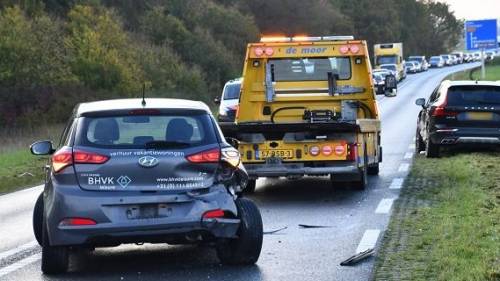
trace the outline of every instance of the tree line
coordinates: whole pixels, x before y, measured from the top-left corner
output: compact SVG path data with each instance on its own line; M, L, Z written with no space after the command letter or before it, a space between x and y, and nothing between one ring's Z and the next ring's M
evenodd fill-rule
M219 93L225 81L240 76L247 43L256 41L263 34L353 35L357 38L367 40L369 45L386 42L404 42L405 54L433 55L451 50L460 41L463 23L455 18L446 4L429 0L308 0L115 0L1 0L0 6L0 126L36 126L45 122L64 122L75 103L98 99L139 96L143 85L147 85L148 95L158 97L179 97L209 101Z

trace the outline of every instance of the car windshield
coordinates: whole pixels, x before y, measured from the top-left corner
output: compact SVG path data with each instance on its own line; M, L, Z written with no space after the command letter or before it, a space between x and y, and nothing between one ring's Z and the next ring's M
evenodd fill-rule
M469 86L456 86L452 87L448 90L447 103L450 106L475 106L496 105L500 104L500 87L496 86L480 86L473 85Z
M423 60L422 57L409 57L409 61L414 61L421 62Z
M281 59L272 59L268 61L271 68L271 72L276 82L295 81L320 81L328 79L328 73L338 74L338 80L347 80L351 78L351 66L349 57L332 57L328 58L315 58Z
M438 57L433 57L429 60L432 61L438 61L441 59Z
M145 116L141 115L121 116L97 117L83 117L79 119L78 131L75 140L75 145L113 149L154 149L185 148L199 146L214 143L216 142L215 131L212 124L210 116L206 114L182 115L174 114L176 115L161 115Z
M241 87L241 83L231 83L233 84L228 84L224 87L224 91L223 98L225 100L239 99L240 91Z
M379 65L384 64L397 64L398 62L398 57L394 55L389 55L391 56L377 56L377 62L375 62Z

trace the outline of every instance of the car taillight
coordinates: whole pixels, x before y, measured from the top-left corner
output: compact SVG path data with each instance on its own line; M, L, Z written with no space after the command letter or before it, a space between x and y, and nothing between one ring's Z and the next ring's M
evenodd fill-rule
M221 209L214 209L216 210L211 210L204 213L202 217L203 217L203 219L217 218L221 218L224 217L224 211Z
M73 157L71 148L65 147L63 147L63 148L54 153L52 157L52 167L54 172L56 173L73 164Z
M354 161L358 160L357 159L358 152L357 149L357 144L355 143L348 145L349 151L347 156L347 160Z
M73 153L73 157L74 163L83 164L102 164L109 160L109 157L104 155L100 155L100 154L82 151L76 151Z
M65 218L58 224L61 226L81 226L96 225L97 223L97 222L91 219L85 218Z
M220 149L216 148L218 149L213 149L205 151L190 155L186 157L187 160L193 163L210 163L219 162L220 160L221 154Z

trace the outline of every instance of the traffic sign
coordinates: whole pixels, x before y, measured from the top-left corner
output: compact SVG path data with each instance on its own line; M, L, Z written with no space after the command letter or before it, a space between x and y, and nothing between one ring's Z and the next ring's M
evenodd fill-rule
M475 50L486 49L498 48L497 27L497 19L490 19L492 20L487 20L465 21L465 33L466 49L469 51Z

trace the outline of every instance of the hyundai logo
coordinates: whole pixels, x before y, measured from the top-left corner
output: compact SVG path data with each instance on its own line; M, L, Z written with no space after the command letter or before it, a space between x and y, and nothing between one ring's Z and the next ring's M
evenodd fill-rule
M138 162L142 167L151 168L156 166L157 164L158 166L159 161L157 158L150 156L145 156L140 158L139 158Z

